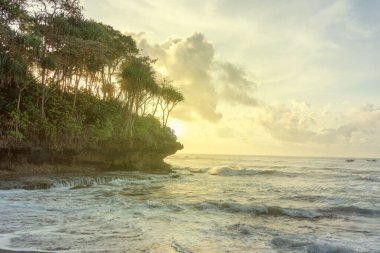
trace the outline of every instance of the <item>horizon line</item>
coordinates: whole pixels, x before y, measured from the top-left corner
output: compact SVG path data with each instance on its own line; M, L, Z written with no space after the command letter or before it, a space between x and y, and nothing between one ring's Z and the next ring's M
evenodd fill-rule
M207 155L212 156L210 155L219 156L247 156L266 157L276 157L295 158L327 158L346 159L380 159L380 157L374 157L354 156L314 156L298 155L300 156L294 155L267 155L247 154L231 154L211 153L188 153L182 152L178 153L169 156L178 155Z

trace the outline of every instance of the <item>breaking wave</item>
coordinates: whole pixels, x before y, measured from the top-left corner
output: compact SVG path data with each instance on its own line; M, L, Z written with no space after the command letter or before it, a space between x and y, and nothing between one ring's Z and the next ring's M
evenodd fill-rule
M208 174L212 175L225 176L234 176L255 175L275 175L282 176L280 175L287 176L293 176L297 174L295 173L290 173L281 171L274 169L264 169L260 170L248 168L241 168L237 166L220 166L218 167L214 167L208 170Z
M214 202L204 202L195 204L196 208L204 210L211 209L215 209L220 210L225 212L238 213L245 213L257 215L284 216L296 218L302 218L311 219L325 217L330 217L336 215L354 215L376 217L380 217L380 210L359 207L353 206L343 206L329 207L316 210L309 209L291 208L285 208L277 206L256 205L248 204L244 204L228 202Z
M103 176L97 177L83 176L78 177L74 177L61 179L53 178L47 178L31 179L16 181L2 182L1 189L6 190L14 189L35 190L44 190L52 188L64 188L79 189L99 185L111 184L112 185L124 185L131 181L131 177L117 176ZM144 180L139 180L140 183Z
M374 182L380 182L380 177L371 175L364 175L366 176L361 176L357 178L360 180L362 180Z
M271 241L272 245L277 248L285 248L291 250L304 250L304 252L311 253L354 253L354 250L344 245L339 244L322 242L308 241L295 240L287 238L279 237L274 237Z
M234 213L244 213L258 215L283 216L295 218L305 218L309 219L318 218L323 216L322 214L316 211L312 210L301 209L289 208L284 208L275 206L255 205L244 204L225 202L203 202L195 204L195 208L204 210L211 209Z
M322 212L327 212L333 214L353 215L368 216L376 217L380 217L380 210L365 208L353 206L335 206L337 207L332 207L320 210Z
M192 253L192 251L191 251L187 249L186 249L175 241L174 240L171 244L171 246L176 252L181 253Z

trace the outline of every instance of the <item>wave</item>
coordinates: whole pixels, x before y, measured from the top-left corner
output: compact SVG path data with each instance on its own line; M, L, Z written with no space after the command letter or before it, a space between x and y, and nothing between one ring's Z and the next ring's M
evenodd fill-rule
M361 176L357 178L360 180L362 180L374 182L380 182L380 177L371 175L364 175L366 176Z
M209 171L209 168L193 168L189 170L191 171L189 172L196 173L205 173Z
M177 251L175 252L182 253L193 253L190 250L186 249L180 245L175 241L174 240L171 244L171 247L175 249Z
M280 237L274 237L271 241L272 244L277 247L286 248L297 248L304 247L308 245L308 242L300 241L298 241L286 238Z
M334 171L334 172L338 171L345 170L344 168L340 167L309 167L305 166L300 168L303 168L301 169L317 170L323 170Z
M122 176L110 176L92 177L82 176L80 177L72 177L63 179L51 178L43 178L13 181L9 181L6 185L2 185L0 188L4 190L18 189L31 190L44 190L54 188L69 188L74 190L79 189L85 188L97 185L111 184L112 185L124 185L128 182L130 182L131 178Z
M316 211L312 210L301 209L289 208L284 208L276 206L255 205L243 204L227 202L204 202L195 204L195 208L204 210L211 209L234 213L244 213L258 215L281 216L285 216L295 218L304 218L311 219L318 218L323 216L322 214Z
M227 230L230 232L236 233L241 235L242 236L249 236L257 233L256 229L252 226L247 224L237 223L235 224L234 224L226 226Z
M222 166L218 167L214 167L208 170L209 175L228 176L235 176L256 175L275 175L292 176L296 175L296 173L292 173L284 172L277 170L273 169L263 170L259 170L248 168L242 168L235 166Z
M325 243L312 243L306 247L308 253L354 253L354 250L346 246L337 244L337 245Z
M332 243L321 242L307 241L295 240L287 238L279 237L274 237L271 241L272 245L278 248L284 248L292 250L303 250L308 253L354 253L354 250L344 245Z
M268 168L275 169L281 169L290 168L287 166L271 166Z
M340 206L323 208L314 210L315 209L287 208L277 206L257 205L236 203L232 202L219 202L207 201L204 202L193 204L197 209L204 210L214 210L233 213L240 213L251 214L259 216L263 215L274 216L284 216L286 217L306 219L327 218L332 217L338 215L352 215L374 217L380 217L380 210L359 207L353 206Z
M283 200L286 200L308 202L313 205L321 203L336 203L345 202L349 201L347 197L342 196L338 195L311 195L293 194L291 195L282 197Z
M325 213L337 214L352 215L369 216L376 217L380 217L380 210L373 209L367 208L358 207L354 206L335 206L337 207L333 207L322 209L319 211Z
M53 186L57 188L64 188L68 187L72 189L76 189L82 187L82 186L87 187L91 186L108 184L120 186L118 185L124 185L128 182L130 181L130 177L116 176L104 176L102 177L79 177L60 180L54 182Z

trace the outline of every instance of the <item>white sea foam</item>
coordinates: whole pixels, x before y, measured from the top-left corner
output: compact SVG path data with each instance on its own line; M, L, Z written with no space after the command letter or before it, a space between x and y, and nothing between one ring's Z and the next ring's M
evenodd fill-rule
M322 243L312 243L308 245L307 244L306 251L308 253L354 253L354 250L346 246L338 244L332 244L326 243L320 242Z
M361 180L363 180L375 182L380 182L380 178L379 176L369 175L363 175L358 178Z
M313 210L300 209L288 208L284 208L276 206L254 205L248 204L244 204L228 202L203 202L195 204L195 207L198 208L203 209L218 210L235 213L245 213L259 215L283 216L287 216L297 218L305 218L312 219L322 217L323 215L317 211Z
M380 217L380 209L377 209L365 207L361 207L349 205L344 205L346 206L336 206L322 209L321 211L324 212L332 214L341 214L346 215L361 216L365 216Z
M0 249L3 250L16 251L21 252L25 251L42 252L50 252L52 251L38 249L36 246L36 248L32 248L28 247L29 248L14 247L10 247L12 239L16 238L18 234L14 234L10 233L11 234L8 234L0 236Z
M240 169L240 167L224 166L216 166L218 167L214 167L208 170L208 173L211 175L237 175L239 173Z
M354 253L354 250L344 245L337 243L326 242L320 241L310 241L310 239L303 240L301 239L293 239L281 237L275 237L270 241L275 247L289 249L293 251L297 251L297 252L301 251L309 253Z
M248 168L237 166L217 166L219 167L214 167L208 170L209 175L228 176L234 176L255 175L264 175L279 174L283 174L283 173L277 170L273 169L266 169L268 170L262 169L260 170L256 169Z
M186 249L176 242L174 240L171 244L171 247L175 249L178 253L193 253L190 250Z
M206 168L208 167L204 168L192 168L191 167L190 172L195 173L204 173L208 172L210 168Z
M380 208L379 204L380 186L376 180L380 175L380 164L358 160L354 163L345 163L343 159L286 158L281 159L264 157L203 156L199 155L194 160L191 155L187 155L186 161L176 160L179 166L186 167L168 175L159 175L124 172L102 173L95 175L66 176L25 178L16 182L0 181L0 188L11 190L0 190L0 248L15 249L47 250L51 252L106 252L111 249L115 252L258 252L262 253L281 252L309 253L318 252L332 253L375 252L380 248ZM12 183L22 186L25 180L29 182L26 189L42 183L43 187L51 184L51 188L33 191L12 189ZM330 170L322 168L335 168Z

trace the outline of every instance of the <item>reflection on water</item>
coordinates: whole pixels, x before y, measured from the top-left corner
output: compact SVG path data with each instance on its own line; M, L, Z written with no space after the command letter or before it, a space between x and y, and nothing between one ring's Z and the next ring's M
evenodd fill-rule
M29 179L43 181L48 185L47 189L27 190L20 189L0 190L0 248L17 249L29 249L64 252L376 252L380 246L380 163L364 160L347 163L342 159L325 159L270 157L177 155L167 160L177 168L175 173L163 175L117 172L100 175L82 175ZM2 188L24 185L20 182L1 182Z

